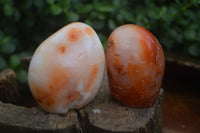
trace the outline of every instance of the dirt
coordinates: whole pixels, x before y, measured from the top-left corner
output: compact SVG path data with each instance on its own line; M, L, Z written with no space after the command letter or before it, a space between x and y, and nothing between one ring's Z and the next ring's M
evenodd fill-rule
M163 87L165 91L164 97L163 110L163 133L199 133L200 131L200 112L200 89L198 85L199 80L200 78L196 76L185 77L182 75L177 74L179 73L174 73L174 75L171 73L167 73L165 76L163 83Z

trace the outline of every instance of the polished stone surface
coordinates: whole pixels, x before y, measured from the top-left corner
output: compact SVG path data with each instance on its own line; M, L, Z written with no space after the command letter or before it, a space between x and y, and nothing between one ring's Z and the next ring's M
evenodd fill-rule
M78 109L84 106L90 102L94 98L97 93L100 86L104 71L105 61L105 57L103 48L101 43L97 35L93 29L89 26L83 23L75 22L64 27L52 35L43 42L40 45L36 50L32 58L29 69L28 74L28 79L32 94L37 102L42 108L48 112L59 113L66 113L69 109L73 108Z
M127 24L119 27L112 32L107 43L106 56L107 68L109 80L110 89L112 96L122 103L128 106L135 107L148 107L152 106L155 102L157 98L162 81L164 72L165 62L164 54L162 48L160 44L153 34L147 30L139 26L131 24Z

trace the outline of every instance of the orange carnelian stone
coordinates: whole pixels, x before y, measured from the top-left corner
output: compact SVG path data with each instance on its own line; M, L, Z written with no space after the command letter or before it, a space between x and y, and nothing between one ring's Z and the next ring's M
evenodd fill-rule
M123 104L132 107L148 107L152 106L155 102L158 96L162 81L164 72L165 64L165 60L163 50L160 44L153 34L147 30L139 26L131 24L127 24L119 27L112 32L107 43L106 55L107 69L109 81L110 91L113 97Z

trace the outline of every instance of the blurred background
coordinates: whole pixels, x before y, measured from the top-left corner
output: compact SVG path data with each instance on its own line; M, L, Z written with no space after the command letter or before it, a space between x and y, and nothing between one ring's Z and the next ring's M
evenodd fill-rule
M109 0L111 1L103 0L27 0L0 0L0 70L9 67L13 69L17 72L17 75L20 82L26 82L26 71L23 70L19 62L19 58L30 55L32 55L37 46L49 36L70 22L79 21L87 23L95 29L99 36L103 44L104 48L107 40L111 32L118 26L129 23L137 24L146 28L152 32L159 40L165 50L184 53L189 56L199 58L200 56L200 7L200 0L158 0L160 1L148 0L141 1L135 0Z
M19 83L27 83L27 71L23 69L20 63L20 58L32 55L34 51L42 41L59 29L71 22L78 21L84 22L93 27L98 34L105 49L107 40L110 34L115 28L124 24L133 23L144 27L152 32L158 39L164 48L166 57L174 54L178 57L187 57L187 60L195 61L195 69L182 66L179 65L173 66L174 58L170 58L172 63L167 63L166 70L168 72L165 77L175 74L181 74L185 71L184 75L188 75L187 71L193 70L191 75L200 73L196 69L200 70L199 64L200 60L200 0L142 0L144 1L135 0L59 0L0 0L0 71L6 68L11 68L16 72ZM188 122L189 123L196 126L191 129L188 129L187 124L171 124L171 126L178 127L180 131L200 132L196 127L200 124L200 117L198 114L193 116L187 116L194 119ZM172 104L177 97L180 103L180 96L173 92L169 91L166 93L167 101L164 105L164 109L167 110L169 105L175 107L175 112L178 105ZM165 78L163 87L169 88L169 82L173 83L173 85L177 84L177 88L182 91L180 86L185 87L185 85L182 85L183 81L175 81L175 83L169 79ZM164 126L169 124L172 120L164 118ZM199 94L195 102L195 107L200 105ZM168 113L173 110L164 111L164 115L172 115ZM188 114L183 114L180 118L184 117ZM173 132L173 130L167 130L167 132ZM175 78L180 79L181 75ZM184 94L188 94L187 90ZM182 112L182 108L178 113ZM172 69L167 69L171 66ZM183 99L187 99L184 96Z

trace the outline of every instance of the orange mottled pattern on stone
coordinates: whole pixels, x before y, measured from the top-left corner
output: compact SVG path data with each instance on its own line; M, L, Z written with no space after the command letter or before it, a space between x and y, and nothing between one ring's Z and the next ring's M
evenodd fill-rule
M76 42L81 38L84 36L83 31L81 29L77 28L72 28L72 30L71 28L67 34L67 39L71 42Z
M93 29L89 27L87 27L86 26L85 31L88 35L94 35L95 33Z
M161 46L157 39L156 39L152 33L142 27L133 24L129 24L120 27L113 31L109 38L107 45L106 53L107 69L108 73L110 90L113 97L117 99L117 100L125 105L132 107L148 107L152 106L155 102L158 96L159 90L161 85L164 72L164 68L165 64L164 59L164 54ZM129 45L133 45L129 47L124 47Z

